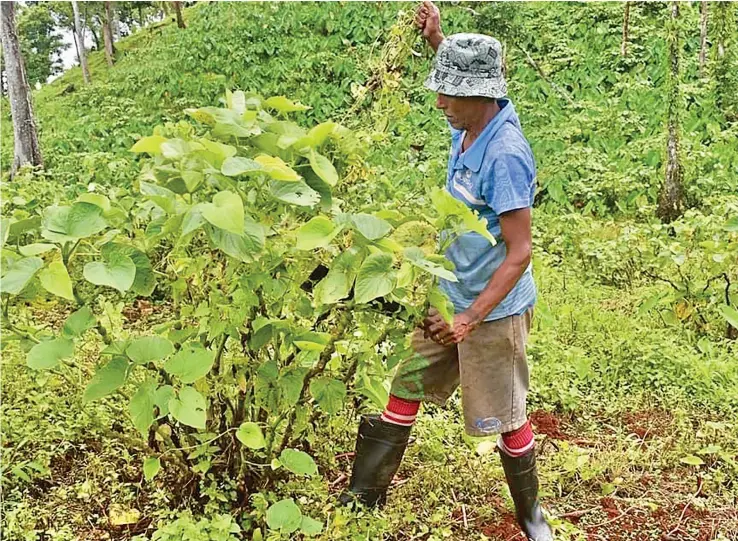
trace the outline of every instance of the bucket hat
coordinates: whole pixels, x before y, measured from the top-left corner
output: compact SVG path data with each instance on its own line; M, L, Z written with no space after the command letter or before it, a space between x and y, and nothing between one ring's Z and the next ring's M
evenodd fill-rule
M481 34L461 33L452 35L443 40L439 46L432 70L423 85L427 88L438 93L453 96L477 96L493 98L503 98L507 91L506 83L502 71L502 47L497 39Z

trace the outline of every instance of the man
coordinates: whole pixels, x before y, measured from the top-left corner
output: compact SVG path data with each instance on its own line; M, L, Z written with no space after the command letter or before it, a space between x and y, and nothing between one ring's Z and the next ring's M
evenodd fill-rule
M401 363L393 380L389 403L381 416L367 416L362 419L356 446L356 456L349 490L340 497L344 504L355 498L370 506L384 503L387 489L399 465L421 402L425 399L442 405L461 384L466 433L477 437L499 433L498 446L520 526L531 541L548 541L554 539L537 500L538 487L533 435L526 413L528 374L525 349L536 293L531 271L531 211L535 190L535 162L511 101L506 98L500 42L486 35L458 34L445 38L441 31L439 10L428 0L417 11L414 21L438 56L424 86L438 93L436 106L443 111L451 128L451 145L446 188L452 195L487 219L489 232L501 241L494 247L480 234L468 233L455 240L445 254L455 265L458 282L443 281L441 285L454 304L455 314L452 326L432 311L412 338L414 354Z

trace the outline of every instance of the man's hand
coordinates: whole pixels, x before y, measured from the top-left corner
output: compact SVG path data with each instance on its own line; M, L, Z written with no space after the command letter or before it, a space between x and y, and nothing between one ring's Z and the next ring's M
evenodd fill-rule
M415 24L433 49L437 50L438 46L444 38L443 34L441 30L440 13L437 7L429 0L424 0L423 4L418 9L415 16Z
M427 317L426 317L421 325L424 331L424 338L427 339L429 338L440 345L450 345L451 342L445 343L443 342L451 336L452 330L448 324L442 317L435 308L431 308Z
M481 318L471 310L468 310L458 315L454 316L453 325L450 335L445 338L449 343L458 344L467 338L481 323Z

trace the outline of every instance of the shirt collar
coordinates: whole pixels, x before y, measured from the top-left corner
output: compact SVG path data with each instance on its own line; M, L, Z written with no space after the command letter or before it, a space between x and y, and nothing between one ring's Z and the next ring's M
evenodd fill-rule
M455 170L466 168L476 173L480 171L481 167L486 151L487 145L496 134L505 122L511 118L515 113L513 105L511 101L507 99L501 99L497 101L502 107L500 111L485 127L478 137L464 153L461 152L461 143L463 139L459 137L458 158L454 166Z

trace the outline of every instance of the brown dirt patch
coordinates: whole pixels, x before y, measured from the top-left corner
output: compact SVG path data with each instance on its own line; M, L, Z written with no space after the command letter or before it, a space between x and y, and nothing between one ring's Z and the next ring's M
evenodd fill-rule
M537 410L529 414L529 418L533 426L534 433L540 434L544 434L550 438L558 440L569 440L572 438L561 429L565 422L560 417L553 413L543 410Z
M635 434L643 441L647 441L655 437L664 435L673 424L673 416L670 412L663 410L654 408L625 413L623 416L623 421L626 427L631 433Z
M480 531L489 538L494 541L518 541L526 539L520 529L513 514L509 513L504 513L497 521L492 524L481 526Z

